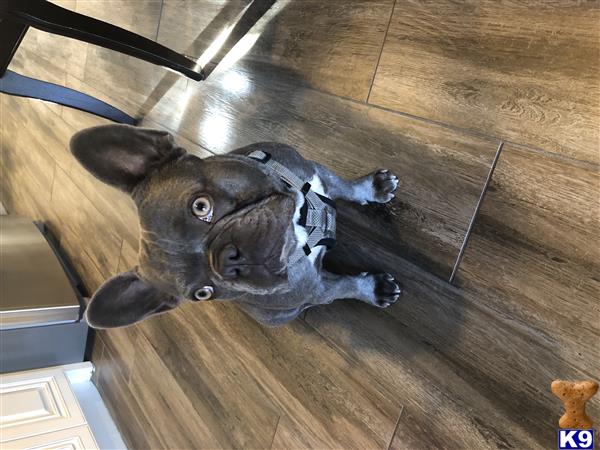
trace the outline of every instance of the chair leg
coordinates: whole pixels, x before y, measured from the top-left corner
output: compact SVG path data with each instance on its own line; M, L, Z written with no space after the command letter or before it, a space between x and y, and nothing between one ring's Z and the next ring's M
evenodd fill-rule
M137 121L122 111L100 100L75 90L51 83L38 80L21 75L10 70L6 70L4 76L0 78L0 92L11 95L38 99L52 102L90 113L120 123L135 125Z
M65 36L97 45L175 70L194 80L199 81L205 78L203 73L197 66L196 62L170 49L144 37L119 27L63 8L43 0L27 0L23 1L13 2L11 7L1 13L11 21L15 21L44 31Z
M0 78L4 75L9 65L29 26L22 24L4 20L0 20L0 42L2 43L0 46Z

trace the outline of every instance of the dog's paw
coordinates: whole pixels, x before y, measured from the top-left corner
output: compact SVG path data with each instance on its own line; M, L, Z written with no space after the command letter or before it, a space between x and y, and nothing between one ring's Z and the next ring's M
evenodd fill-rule
M401 293L400 287L393 276L387 273L382 273L380 274L373 275L374 281L374 305L381 308L386 308L397 301Z
M398 186L398 178L390 171L386 169L381 169L371 175L372 179L373 197L371 201L379 203L386 203L390 201L394 198L395 194L394 194Z

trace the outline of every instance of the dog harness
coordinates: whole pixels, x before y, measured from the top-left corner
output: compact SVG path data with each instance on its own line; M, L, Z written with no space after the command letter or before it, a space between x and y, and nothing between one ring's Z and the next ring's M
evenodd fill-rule
M284 165L272 159L270 154L260 150L251 152L247 156L264 164L278 174L287 185L300 191L304 196L305 201L300 210L299 224L307 230L307 240L304 246L295 250L290 257L288 263L292 264L298 261L304 256L308 256L316 246L326 245L330 249L335 243L335 234L336 230L335 217L335 203L332 199L317 193L311 189L311 184L302 180Z

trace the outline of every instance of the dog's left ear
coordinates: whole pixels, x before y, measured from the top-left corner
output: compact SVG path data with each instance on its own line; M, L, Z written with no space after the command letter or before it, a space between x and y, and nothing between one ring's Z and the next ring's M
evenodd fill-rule
M103 125L83 130L75 134L70 141L70 147L73 154L85 168L102 181L126 192L131 193L137 184L145 178L152 171L166 163L184 154L185 150L175 144L173 136L167 132L163 131L140 128L126 125Z
M85 314L87 322L92 328L111 328L129 325L144 319L152 315L164 312L176 307L180 301L176 298L155 288L139 277L134 269L126 272L119 274L108 280L96 291L87 308Z

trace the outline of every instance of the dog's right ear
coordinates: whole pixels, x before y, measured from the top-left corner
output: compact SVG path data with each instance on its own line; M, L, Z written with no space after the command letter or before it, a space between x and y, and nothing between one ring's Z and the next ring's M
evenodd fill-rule
M185 150L175 144L173 137L169 132L141 128L125 125L104 125L83 130L77 133L71 138L70 147L73 154L84 167L100 180L130 194L137 184L145 178L152 171L164 164L184 154Z

